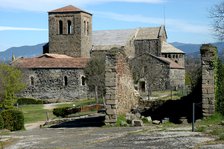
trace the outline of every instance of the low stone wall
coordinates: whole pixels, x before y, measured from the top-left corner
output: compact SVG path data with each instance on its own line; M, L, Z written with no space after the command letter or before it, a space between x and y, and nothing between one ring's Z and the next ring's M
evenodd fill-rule
M134 82L133 84L132 74L130 70L127 58L123 50L119 49L115 48L117 49L111 49L106 55L106 65L105 69L106 73L105 75L106 99L106 116L105 123L108 124L112 124L116 123L118 113L119 114L125 114L125 113L130 111L134 106L137 106L138 102L137 92L134 88Z

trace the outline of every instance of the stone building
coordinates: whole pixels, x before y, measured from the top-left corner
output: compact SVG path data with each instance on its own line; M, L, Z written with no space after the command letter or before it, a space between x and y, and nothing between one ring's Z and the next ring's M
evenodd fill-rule
M20 94L25 97L31 97L45 99L65 99L86 98L88 93L88 87L85 83L84 69L89 60L91 55L98 54L106 55L109 50L115 47L123 50L129 61L135 61L143 71L153 66L161 69L165 72L158 77L153 90L164 90L171 86L176 87L174 88L184 87L185 81L184 56L184 52L167 43L167 34L164 26L156 27L141 28L122 30L114 30L92 31L92 14L70 5L65 7L54 10L48 12L49 20L49 42L43 48L43 55L33 58L22 58L15 60L12 64L24 70L25 74L26 82L29 87ZM137 89L143 93L146 89L146 85L147 81L144 76L137 81ZM143 66L140 61L144 61L147 60Z

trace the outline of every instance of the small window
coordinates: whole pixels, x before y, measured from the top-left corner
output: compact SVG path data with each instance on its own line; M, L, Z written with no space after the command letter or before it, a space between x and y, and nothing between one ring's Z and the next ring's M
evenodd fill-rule
M81 78L81 82L82 86L85 86L86 84L86 79L83 75Z
M177 62L179 61L175 60L176 63L179 63Z
M34 77L32 75L30 78L30 85L33 86L34 86Z
M64 86L67 86L68 84L68 80L67 76L64 76Z
M63 34L63 23L60 19L59 24L59 34Z
M67 25L67 30L68 34L72 34L72 24L70 20L68 20Z
M86 34L86 21L84 21L84 34Z
M143 81L139 83L140 92L145 92L146 90L145 86L145 82Z
M87 22L87 35L89 35L89 22Z

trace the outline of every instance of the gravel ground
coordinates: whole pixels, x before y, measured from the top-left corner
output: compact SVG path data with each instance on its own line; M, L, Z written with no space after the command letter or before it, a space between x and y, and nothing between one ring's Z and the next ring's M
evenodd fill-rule
M207 136L201 133L195 132L191 132L191 127L174 128L161 131L161 129L157 127L152 127L149 126L145 127L88 127L66 128L38 128L25 131L14 132L6 136L2 136L2 138L11 138L12 142L10 146L4 148L11 149L30 149L28 148L37 149L74 149L112 149L152 149L171 149L178 148L182 149L189 148L200 148L207 149L211 148L222 149L224 148L224 144L210 145L204 145L207 141L211 141L215 139L215 138Z

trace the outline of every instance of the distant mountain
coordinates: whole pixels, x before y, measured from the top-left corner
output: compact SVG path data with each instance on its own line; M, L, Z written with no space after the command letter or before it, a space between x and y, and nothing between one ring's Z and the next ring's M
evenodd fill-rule
M31 46L13 47L6 50L7 51L0 52L0 61L10 61L12 57L12 53L15 57L32 57L43 54L42 53L42 46L47 43L42 43L37 45ZM200 50L201 44L193 44L187 43L173 42L172 45L179 49L180 49L185 52L187 56L198 58L199 58L200 54ZM215 43L211 43L214 45L218 48L219 53L221 56L222 51L224 48L224 42L217 42Z
M194 44L186 43L172 42L174 43L170 43L174 46L179 49L180 49L186 53L186 55L195 56L199 56L200 54L200 48L202 44ZM223 49L224 51L224 42L217 42L215 43L210 43L213 45L217 47L218 49L218 53L221 54L222 52Z
M12 59L12 55L13 55L18 58L19 57L32 57L42 54L43 45L47 43L40 43L42 44L38 44L33 46L28 46L14 47L10 48L5 51L0 52L0 61L10 61Z

